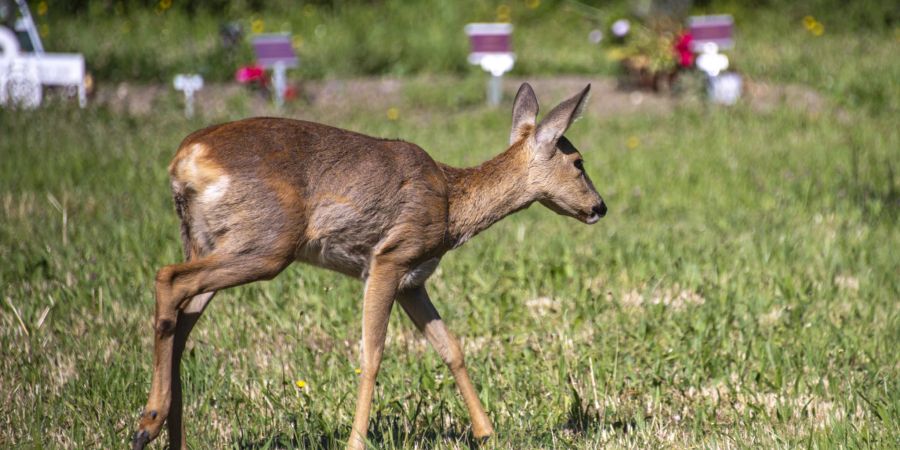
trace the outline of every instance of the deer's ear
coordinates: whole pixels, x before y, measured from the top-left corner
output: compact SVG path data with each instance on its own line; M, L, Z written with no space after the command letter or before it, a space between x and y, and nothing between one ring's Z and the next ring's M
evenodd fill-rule
M535 126L537 116L539 108L535 94L531 86L527 83L523 83L520 87L515 98L512 113L512 127L510 137L510 146L520 139L524 133Z
M551 151L555 148L555 144L566 131L572 123L580 117L589 96L590 88L589 83L581 92L561 103L548 113L543 119L537 127L535 135L538 148L542 150Z

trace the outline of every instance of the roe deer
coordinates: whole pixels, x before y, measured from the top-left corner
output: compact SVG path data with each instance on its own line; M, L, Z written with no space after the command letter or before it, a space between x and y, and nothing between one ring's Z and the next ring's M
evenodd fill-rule
M449 367L470 413L474 437L485 438L494 431L470 380L458 342L444 324L426 292L425 281L436 268L442 256L506 216L537 201L556 212L593 225L608 211L583 168L581 155L563 135L584 107L590 86L556 107L537 124L538 102L529 84L522 84L514 101L509 149L477 167L460 169L436 162L418 146L403 141L379 139L315 123L277 118L255 118L213 126L193 133L183 140L169 168L187 262L161 267L156 276L155 344L150 394L131 445L140 450L157 437L166 422L171 448L186 448L179 363L190 331L217 290L273 277L294 261L306 262L365 280L360 385L348 448L364 449L375 381L381 362L389 316L395 299Z

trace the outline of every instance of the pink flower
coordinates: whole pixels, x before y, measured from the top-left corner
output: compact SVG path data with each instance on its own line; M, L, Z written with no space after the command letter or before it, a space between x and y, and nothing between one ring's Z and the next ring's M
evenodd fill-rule
M235 78L238 83L245 84L256 82L265 83L265 75L264 70L262 67L255 65L238 68L235 74Z
M678 57L679 66L687 68L692 66L694 62L694 54L690 48L693 37L690 33L682 32L675 41L674 50Z

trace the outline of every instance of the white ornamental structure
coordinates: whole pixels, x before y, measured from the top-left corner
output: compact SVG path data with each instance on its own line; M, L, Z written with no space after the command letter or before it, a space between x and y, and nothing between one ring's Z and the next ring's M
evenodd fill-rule
M85 107L87 100L85 81L85 61L83 55L71 53L45 53L43 46L26 2L22 0L16 0L21 16L16 27L25 30L34 52L29 53L22 52L17 38L14 32L4 27L0 27L0 107L9 105L27 108L36 108L41 104L43 97L43 86L60 86L72 88L76 90L80 107Z

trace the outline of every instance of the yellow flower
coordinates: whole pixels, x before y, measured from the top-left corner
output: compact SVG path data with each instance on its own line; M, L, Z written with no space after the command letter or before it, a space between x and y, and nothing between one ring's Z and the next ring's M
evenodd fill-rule
M813 17L808 15L803 18L803 24L806 30L815 36L820 36L824 34L824 25Z
M527 8L531 9L535 9L539 7L540 5L540 0L526 0L525 3Z
M298 35L295 35L292 39L292 45L295 49L299 50L302 46L304 41L302 36Z
M298 380L295 382L295 386L301 390L306 388L307 384L304 380Z
M639 139L635 136L631 136L626 140L626 145L629 150L633 150L638 147L640 143Z
M399 112L398 108L394 107L390 107L387 111L386 116L387 114L387 118L391 121L395 121L398 120L399 116Z
M496 20L499 22L509 22L511 15L511 9L507 4L502 4L497 7L496 12Z
M46 1L42 1L38 4L37 8L37 12L39 16L42 16L46 14L48 10L48 5Z
M820 22L816 22L810 30L810 31L814 36L818 37L824 34L824 25Z
M361 375L361 368L355 368L354 370L355 374L359 375L360 373Z
M160 0L159 4L159 8L164 11L168 9L172 6L172 0Z
M253 19L251 23L251 29L252 33L257 34L263 33L264 31L264 21L261 19Z
M810 32L817 22L817 20L812 16L808 15L803 18L803 23L805 28Z

